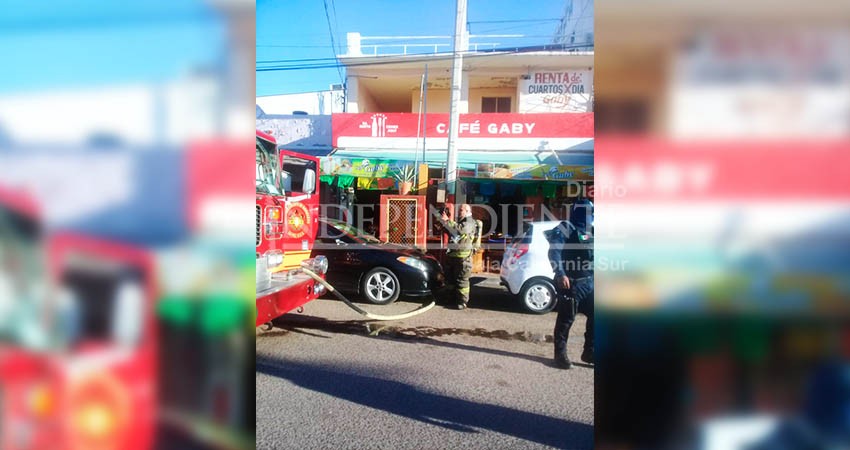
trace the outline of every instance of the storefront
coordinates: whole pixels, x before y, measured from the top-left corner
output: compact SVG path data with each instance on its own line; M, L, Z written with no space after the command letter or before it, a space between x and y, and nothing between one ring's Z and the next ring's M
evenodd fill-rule
M593 166L559 166L551 165L527 166L487 163L479 164L474 177L464 177L463 192L465 202L473 205L474 215L484 223L484 229L488 234L513 236L522 231L522 222L529 221L558 220L567 218L567 208L579 198L593 197ZM487 207L475 208L475 204Z
M320 178L323 197L322 202L326 207L326 216L340 220L351 221L356 224L362 224L365 231L375 234L379 220L377 212L381 194L391 194L406 193L415 188L412 176L417 170L414 162L410 161L329 155L320 160ZM426 170L427 166L421 165L422 170ZM405 186L407 179L410 184Z
M462 114L460 124L456 202L473 204L473 214L483 222L485 233L504 241L522 230L522 221L563 219L569 204L579 197L593 197L593 113L567 114ZM328 201L346 207L356 222L360 218L380 220L376 212L381 194L397 194L406 171L414 171L412 192L426 196L426 204L436 206L445 202L445 174L448 114L430 114L426 117L405 113L335 114L332 119L334 152L321 160L322 183L331 194ZM338 211L333 217L343 218L344 213Z

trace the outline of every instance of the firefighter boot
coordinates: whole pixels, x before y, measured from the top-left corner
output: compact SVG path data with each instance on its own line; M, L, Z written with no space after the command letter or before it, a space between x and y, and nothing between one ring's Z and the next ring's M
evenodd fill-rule
M593 348L594 347L590 346L584 349L580 357L583 362L590 364L594 364L594 355Z
M558 352L556 351L554 359L556 367L567 370L572 368L572 364L566 353L566 351L562 352Z

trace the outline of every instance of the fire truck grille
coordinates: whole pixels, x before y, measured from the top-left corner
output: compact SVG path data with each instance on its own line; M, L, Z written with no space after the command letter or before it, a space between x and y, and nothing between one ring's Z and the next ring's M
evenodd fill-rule
M256 244L254 245L260 245L262 239L261 230L261 206L257 204L256 209Z

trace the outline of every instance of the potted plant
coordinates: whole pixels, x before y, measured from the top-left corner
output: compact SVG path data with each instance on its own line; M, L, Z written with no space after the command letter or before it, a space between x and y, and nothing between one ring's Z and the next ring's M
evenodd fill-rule
M415 174L413 167L409 165L405 165L404 167L399 167L398 171L394 174L394 178L398 181L399 185L399 195L407 195L411 190L414 182Z

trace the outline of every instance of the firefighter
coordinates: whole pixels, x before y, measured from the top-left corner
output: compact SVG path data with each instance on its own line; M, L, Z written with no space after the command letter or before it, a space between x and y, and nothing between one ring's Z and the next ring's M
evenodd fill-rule
M460 218L457 222L449 218L445 210L441 212L441 220L444 228L450 235L450 241L448 246L446 262L446 272L447 290L452 293L458 310L466 309L469 299L470 286L469 281L472 271L472 258L474 241L477 228L476 223L472 216L470 204L461 204L459 211Z
M558 310L554 333L554 360L559 368L570 369L572 365L567 355L567 340L577 312L584 313L587 317L584 348L580 359L587 363L593 363L594 312L593 247L592 202L580 199L571 208L569 221L564 221L557 227L546 232L546 237L550 244L548 256L555 273L554 279L558 302Z

